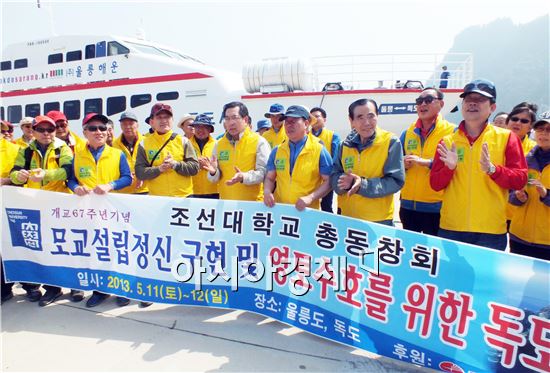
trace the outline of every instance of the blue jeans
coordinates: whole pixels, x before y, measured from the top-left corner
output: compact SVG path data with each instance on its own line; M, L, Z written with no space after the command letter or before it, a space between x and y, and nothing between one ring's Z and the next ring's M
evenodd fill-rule
M440 228L438 234L439 237L462 242L472 244L489 248L502 251L506 249L507 244L507 240L506 233L502 234L477 233L475 232L464 232L447 230Z

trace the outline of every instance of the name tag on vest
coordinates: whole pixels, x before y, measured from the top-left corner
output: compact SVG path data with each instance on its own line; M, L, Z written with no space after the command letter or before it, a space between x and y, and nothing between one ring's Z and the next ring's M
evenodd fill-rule
M355 161L354 157L346 157L344 160L344 170L346 171L350 169L353 169Z
M229 151L221 151L220 150L218 159L221 161L229 161L230 156Z
M285 170L286 162L286 160L284 159L276 159L275 162L275 167L277 171L281 171Z
M86 166L84 167L80 167L79 170L79 176L80 178L84 178L91 177L92 173L91 169L93 168L90 166Z

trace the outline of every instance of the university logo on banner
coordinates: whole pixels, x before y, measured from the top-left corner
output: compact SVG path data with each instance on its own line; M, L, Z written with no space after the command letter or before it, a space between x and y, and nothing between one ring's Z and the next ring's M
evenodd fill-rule
M18 209L6 208L6 210L11 236L12 246L17 247L22 247L37 251L42 251L41 236L40 211L36 210Z

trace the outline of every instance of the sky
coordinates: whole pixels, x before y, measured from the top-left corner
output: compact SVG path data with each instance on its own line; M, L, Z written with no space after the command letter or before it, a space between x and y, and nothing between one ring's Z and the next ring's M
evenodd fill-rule
M141 29L147 39L174 47L211 65L240 73L244 63L275 57L305 57L386 53L445 53L452 45L455 36L468 26L486 24L498 18L510 18L516 23L526 23L549 12L548 2L543 0L459 0L410 0L360 1L342 0L220 1L209 0L193 1L100 1L54 1L40 0L40 10L37 6L37 0L0 0L2 45L42 38L53 35L82 34L105 34L133 36Z

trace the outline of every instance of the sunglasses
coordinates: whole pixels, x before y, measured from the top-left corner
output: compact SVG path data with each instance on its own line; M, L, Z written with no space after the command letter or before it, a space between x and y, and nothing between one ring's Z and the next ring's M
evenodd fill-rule
M474 90L477 90L488 93L495 98L496 94L495 87L491 85L484 83L468 83L464 88L464 92L470 92Z
M550 134L550 127L548 126L546 127L538 127L533 130L537 133L543 133L543 132L547 134Z
M55 128L49 127L37 127L33 129L35 130L34 131L41 133L46 133L46 132L51 134L51 133L55 132Z
M107 131L107 126L89 126L85 128L85 129L90 132L95 132L99 130L99 131L103 132Z
M6 130L1 130L2 133L12 133L14 132L14 128L10 127Z
M521 118L520 118L513 116L512 118L511 116L509 120L513 122L518 122L518 121L522 123L523 124L527 124L531 122L529 119Z
M427 96L425 97L417 97L415 101L418 106L422 104L422 103L426 103L428 105L439 99L439 98L431 96Z
M68 124L66 123L56 123L56 128L64 128L68 127Z

